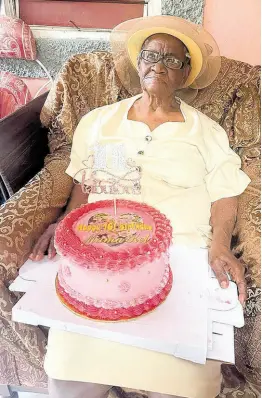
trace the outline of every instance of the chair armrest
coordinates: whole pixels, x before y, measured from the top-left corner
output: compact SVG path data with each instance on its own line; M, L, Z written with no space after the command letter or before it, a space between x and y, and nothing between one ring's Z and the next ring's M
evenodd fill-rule
M68 166L70 159L70 153L71 145L65 145L46 157L44 167L22 188L0 207L0 280L7 285L16 278L19 267L27 260L33 245L39 237L50 224L56 221L67 202L73 187L73 180L65 172Z
M5 200L26 184L44 165L44 159L48 152L47 128L42 127L40 120L40 113L48 93L45 93L10 115L0 121L0 189Z

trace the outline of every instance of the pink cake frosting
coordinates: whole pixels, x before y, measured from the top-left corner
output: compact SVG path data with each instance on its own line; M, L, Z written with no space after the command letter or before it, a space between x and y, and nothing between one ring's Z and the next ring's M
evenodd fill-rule
M113 201L102 201L85 205L69 214L59 225L56 231L55 242L56 248L61 257L57 279L57 292L64 304L77 313L93 319L112 321L134 318L154 309L166 298L172 286L172 273L170 268L168 251L172 237L172 229L169 222L165 216L155 209L144 204L125 200L117 200L117 212L115 217Z

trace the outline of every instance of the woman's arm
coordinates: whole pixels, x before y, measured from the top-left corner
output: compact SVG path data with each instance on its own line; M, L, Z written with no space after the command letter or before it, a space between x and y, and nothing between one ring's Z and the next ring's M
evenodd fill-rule
M79 207L83 204L87 203L89 194L83 192L81 184L78 184L73 187L70 198L65 211L59 218L58 221L62 220L68 213L75 209Z
M71 211L81 206L82 204L87 203L88 198L88 194L83 192L81 188L82 173L79 172L83 170L85 162L88 158L89 154L89 142L95 127L94 124L98 123L98 119L100 112L99 108L91 111L81 119L74 133L72 147L70 155L70 163L66 171L66 173L74 179L78 180L81 184L74 185L65 212L60 216L56 222L50 225L38 240L34 246L30 255L30 258L35 261L41 260L47 251L49 258L53 258L57 254L54 245L54 238L55 230L59 221L60 221Z
M238 202L238 197L231 197L217 200L212 204L211 213L211 224L213 233L213 237L210 249L209 250L209 262L216 275L217 278L222 288L227 288L229 284L229 281L226 273L229 273L233 280L237 283L239 294L239 299L242 305L244 305L246 298L246 284L244 275L245 271L244 266L235 258L230 249L231 240L234 227L236 221Z
M29 257L34 261L39 261L43 258L46 251L48 251L48 256L51 260L56 254L56 251L54 245L54 234L58 223L71 211L81 206L82 204L87 203L88 199L88 193L83 193L82 189L81 184L78 184L73 187L69 201L65 211L58 219L55 223L49 225L49 226L40 237L33 248L32 252Z

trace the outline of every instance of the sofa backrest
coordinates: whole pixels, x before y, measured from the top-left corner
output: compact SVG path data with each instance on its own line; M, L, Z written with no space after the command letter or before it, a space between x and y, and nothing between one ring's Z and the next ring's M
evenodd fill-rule
M43 124L49 128L53 134L60 135L60 139L65 139L67 143L71 142L75 128L83 115L93 109L132 96L122 85L116 73L111 53L107 52L92 53L76 55L69 59L62 69L49 95L42 112L41 117ZM237 150L242 137L236 137L235 124L237 107L243 102L243 89L251 87L252 95L251 101L259 104L260 66L253 67L247 64L222 57L222 67L216 80L208 87L199 91L198 95L191 105L198 109L219 123L227 131L233 148ZM249 117L250 122L257 118L258 107L248 110L256 113L256 116ZM253 135L260 134L252 128ZM250 137L255 143L258 138ZM251 131L247 125L246 129Z

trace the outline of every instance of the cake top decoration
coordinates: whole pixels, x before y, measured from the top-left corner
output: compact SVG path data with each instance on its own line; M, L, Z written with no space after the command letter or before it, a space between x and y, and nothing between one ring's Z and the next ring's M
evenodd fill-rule
M169 248L172 238L172 228L170 222L165 215L161 213L156 209L145 204L123 199L117 199L118 215L114 216L113 200L105 200L92 203L86 204L68 214L59 224L56 230L55 241L57 253L86 268L115 270L135 268L144 263L160 257Z
M78 183L77 177L81 176L81 185L83 193L104 194L110 194L117 195L128 194L137 195L141 193L141 171L140 169L131 158L127 158L125 152L125 146L121 143L109 143L103 144L97 143L90 149L92 154L88 156L87 160L83 161L83 167L74 177L74 182Z

